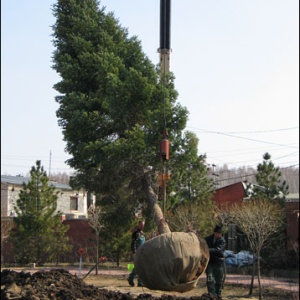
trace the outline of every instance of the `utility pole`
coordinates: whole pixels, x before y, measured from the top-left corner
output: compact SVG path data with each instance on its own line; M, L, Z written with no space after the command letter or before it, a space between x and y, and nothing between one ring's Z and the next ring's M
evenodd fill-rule
M215 173L215 169L216 165L214 164L212 164L213 170L212 174L213 178L213 182L215 187L215 189L218 183L216 181L216 177L220 176L218 175L220 174Z

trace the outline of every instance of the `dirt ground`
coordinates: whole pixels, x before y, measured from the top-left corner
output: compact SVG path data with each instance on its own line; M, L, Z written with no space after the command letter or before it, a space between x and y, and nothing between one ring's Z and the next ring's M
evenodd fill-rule
M214 298L206 295L205 279L201 278L197 287L191 291L185 293L167 292L152 290L142 287L133 287L129 286L126 275L95 275L91 274L83 279L79 279L77 275L72 275L67 269L54 269L47 271L38 271L34 273L4 269L1 272L1 299L42 300L50 299L53 300L89 300L93 299L104 300L139 300L143 299L156 300L160 299L163 300L214 300ZM253 300L258 299L258 292L256 287L252 296L248 296L249 288L238 285L225 285L223 293L223 299L234 300ZM299 299L298 293L296 294L279 289L269 288L265 288L263 292L264 299L275 300L295 300Z

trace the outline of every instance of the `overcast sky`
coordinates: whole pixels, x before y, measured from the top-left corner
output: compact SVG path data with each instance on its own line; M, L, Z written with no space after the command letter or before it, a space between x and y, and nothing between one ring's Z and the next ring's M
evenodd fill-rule
M227 164L229 168L246 167L256 167L265 152L269 152L275 165L282 167L299 167L299 0L255 0L247 1L237 0L217 1L205 0L172 0L171 5L171 46L172 50L170 67L175 76L175 86L179 94L178 101L189 110L187 129L196 133L199 139L199 154L207 154L207 163L219 166ZM59 81L59 75L51 69L53 48L51 27L55 22L51 9L56 0L2 0L1 6L1 175L26 175L37 160L41 160L46 171L53 173L72 171L64 162L70 155L64 151L65 145L55 112L58 108L54 98L57 93L52 86ZM100 6L106 6L106 11L113 11L121 26L127 28L130 36L137 35L142 44L143 50L155 65L159 62L159 14L160 0L106 0L100 2ZM172 148L170 154L172 160Z

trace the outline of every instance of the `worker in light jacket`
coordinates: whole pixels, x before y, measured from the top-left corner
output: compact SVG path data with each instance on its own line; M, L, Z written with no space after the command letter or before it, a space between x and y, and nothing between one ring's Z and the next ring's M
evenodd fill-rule
M132 233L131 248L131 250L133 258L137 250L141 245L145 243L145 236L143 232L143 229L145 225L145 221L141 220L140 222L139 220L137 227L135 227ZM127 279L130 286L134 286L134 279L136 276L135 268L133 268L133 269L129 275L128 279ZM143 284L139 278L138 279L138 286L143 286Z

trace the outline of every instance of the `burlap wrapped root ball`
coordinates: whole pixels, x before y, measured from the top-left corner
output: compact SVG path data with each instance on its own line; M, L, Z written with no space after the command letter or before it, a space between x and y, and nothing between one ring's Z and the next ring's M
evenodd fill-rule
M209 258L209 250L206 241L192 232L171 232L162 234L147 241L143 245L139 247L135 255L134 261L135 269L144 286L150 289L155 290L185 292L193 289L197 284L200 277L205 271Z

